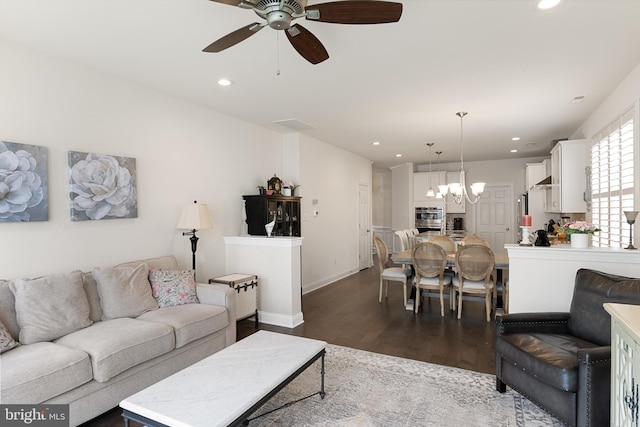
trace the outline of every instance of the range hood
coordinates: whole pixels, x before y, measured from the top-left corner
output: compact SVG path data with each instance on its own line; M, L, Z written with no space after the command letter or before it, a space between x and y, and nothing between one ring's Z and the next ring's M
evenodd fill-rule
M553 185L551 176L549 176L542 180L538 183L531 187L531 190L541 190L551 188Z

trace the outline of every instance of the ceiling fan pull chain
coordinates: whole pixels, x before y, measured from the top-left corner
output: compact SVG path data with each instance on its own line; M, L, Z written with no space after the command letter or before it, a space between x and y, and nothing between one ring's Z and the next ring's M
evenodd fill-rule
M279 40L279 36L280 32L278 31L276 31L276 42L277 66L276 75L279 76L280 74L280 61Z

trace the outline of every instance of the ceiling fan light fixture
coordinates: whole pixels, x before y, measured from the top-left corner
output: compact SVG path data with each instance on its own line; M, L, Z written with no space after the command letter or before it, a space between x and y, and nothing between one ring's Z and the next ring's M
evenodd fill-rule
M552 8L556 6L560 3L560 0L540 0L537 5L538 9L543 10L551 9Z

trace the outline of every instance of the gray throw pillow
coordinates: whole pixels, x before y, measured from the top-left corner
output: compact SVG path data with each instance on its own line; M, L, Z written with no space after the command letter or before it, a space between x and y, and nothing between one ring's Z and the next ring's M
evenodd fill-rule
M81 272L75 271L67 274L48 275L35 279L18 279L12 280L9 286L15 297L15 303L17 322L20 328L19 341L23 344L28 344L45 341L50 341L91 325L93 321L89 320L89 304L83 286Z
M150 283L148 279L148 264L141 264L135 267L95 268L92 273L96 281L102 310L102 320L106 320L124 317L136 317L145 312L158 308L158 304L152 295Z

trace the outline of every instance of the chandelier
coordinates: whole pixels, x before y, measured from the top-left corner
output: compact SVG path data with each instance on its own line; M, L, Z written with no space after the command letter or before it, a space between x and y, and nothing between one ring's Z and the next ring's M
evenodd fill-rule
M485 182L477 182L472 184L470 188L471 197L466 187L465 179L463 153L463 117L467 115L467 112L459 112L455 114L460 118L460 143L461 149L460 164L460 181L458 182L439 186L439 191L443 196L446 204L456 204L461 205L465 199L471 203L474 204L478 202L485 186ZM447 194L451 194L453 200L448 202L447 198Z

